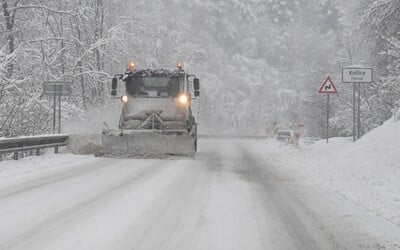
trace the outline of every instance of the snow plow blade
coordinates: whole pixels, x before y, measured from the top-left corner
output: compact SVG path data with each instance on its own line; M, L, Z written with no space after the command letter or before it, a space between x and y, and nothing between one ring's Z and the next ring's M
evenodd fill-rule
M160 158L168 156L186 156L193 157L195 153L195 142L190 133L184 130L173 131L151 130L124 130L120 131L114 130L107 130L102 133L103 152L105 156L127 157L140 158Z

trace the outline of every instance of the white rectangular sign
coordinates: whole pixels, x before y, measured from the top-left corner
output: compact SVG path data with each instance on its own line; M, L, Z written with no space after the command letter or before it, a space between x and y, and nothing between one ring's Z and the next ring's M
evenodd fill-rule
M72 82L57 82L53 81L55 82L43 82L43 92L45 95L54 96L68 96L70 95L72 91L72 86L71 88Z
M345 83L371 83L373 80L373 72L372 68L343 68L342 71L342 81Z

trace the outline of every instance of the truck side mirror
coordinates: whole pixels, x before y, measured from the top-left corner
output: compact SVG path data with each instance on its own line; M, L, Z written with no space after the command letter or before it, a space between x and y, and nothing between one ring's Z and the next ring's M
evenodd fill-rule
M111 94L114 98L117 94L117 89L118 79L114 77L112 80L111 90Z
M194 78L193 81L194 92L194 96L196 97L200 96L200 83L199 78Z

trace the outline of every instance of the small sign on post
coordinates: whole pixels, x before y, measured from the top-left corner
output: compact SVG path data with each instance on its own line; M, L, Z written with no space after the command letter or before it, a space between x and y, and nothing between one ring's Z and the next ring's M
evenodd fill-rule
M319 93L328 94L337 94L337 90L330 77L331 76L327 76L327 77L323 83L320 88Z
M328 75L325 80L321 86L319 90L319 93L323 94L327 94L327 117L326 121L327 127L327 133L326 138L328 144L329 142L329 121L330 109L329 104L330 106L330 94L337 94L338 92L334 84L329 75Z
M43 93L48 96L68 96L71 94L72 90L72 83L70 82L58 82L55 81L51 82L43 82Z
M58 118L58 132L60 135L61 131L61 96L67 96L71 95L72 89L72 82L60 81L46 81L48 82L43 82L43 94L48 96L52 96L54 98L53 101L53 133L57 132L56 131L56 97L60 98L59 99L59 103ZM55 153L58 153L58 147L55 147Z
M342 71L342 81L345 83L371 83L373 78L373 72L372 68L343 68Z
M361 111L361 83L371 83L373 80L373 68L352 67L342 68L342 81L345 83L353 83L353 141L355 141L361 137L361 117L360 119ZM357 118L356 115L356 108L357 110ZM357 91L357 96L355 95ZM356 101L357 98L357 103ZM357 127L356 125L357 122Z

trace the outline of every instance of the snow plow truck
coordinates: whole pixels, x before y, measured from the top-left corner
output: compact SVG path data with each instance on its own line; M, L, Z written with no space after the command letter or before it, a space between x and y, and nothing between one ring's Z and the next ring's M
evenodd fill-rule
M107 129L102 130L102 140L104 155L132 157L153 157L157 158L172 155L193 157L197 149L197 124L192 113L191 102L200 95L199 79L195 76L187 74L179 62L177 69L143 69L139 70L135 69L135 65L132 61L124 74L113 76L111 87L111 95L121 100L122 104L122 110L117 130ZM125 94L117 97L117 87L121 80L125 86Z

